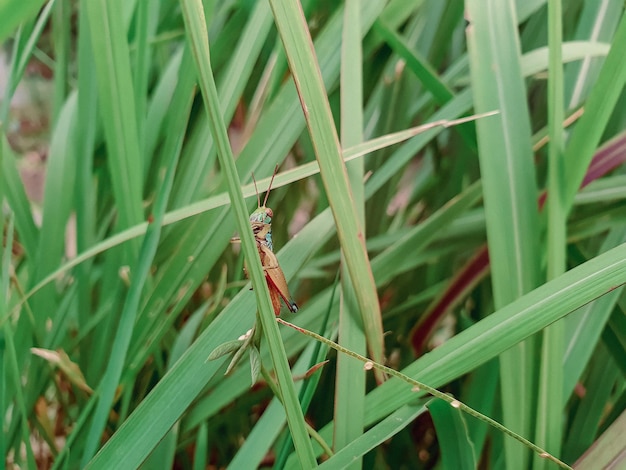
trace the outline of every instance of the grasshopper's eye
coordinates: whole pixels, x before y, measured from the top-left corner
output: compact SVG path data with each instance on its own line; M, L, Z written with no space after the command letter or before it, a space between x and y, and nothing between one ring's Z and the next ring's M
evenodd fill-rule
M273 213L272 209L268 208L266 208L266 216L271 218L273 217Z

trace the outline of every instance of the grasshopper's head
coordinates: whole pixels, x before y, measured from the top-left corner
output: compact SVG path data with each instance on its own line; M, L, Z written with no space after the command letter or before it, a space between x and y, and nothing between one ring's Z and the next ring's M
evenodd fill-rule
M256 240L266 246L273 251L272 232L271 223L273 215L273 210L264 206L260 206L251 214L249 220L255 236Z
M273 213L272 209L265 206L260 206L250 215L249 220L251 224L258 223L262 224L271 225L272 217L273 217Z

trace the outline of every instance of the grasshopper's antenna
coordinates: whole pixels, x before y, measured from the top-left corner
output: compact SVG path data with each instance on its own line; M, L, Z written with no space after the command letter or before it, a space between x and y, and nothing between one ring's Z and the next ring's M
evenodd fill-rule
M257 195L257 199L258 207L261 207L260 202L260 198L256 182L253 171L251 173L255 189L256 195Z
M276 165L267 191L264 199L264 203L263 206L265 207L269 196L272 185L274 178L277 173L279 167L280 166Z

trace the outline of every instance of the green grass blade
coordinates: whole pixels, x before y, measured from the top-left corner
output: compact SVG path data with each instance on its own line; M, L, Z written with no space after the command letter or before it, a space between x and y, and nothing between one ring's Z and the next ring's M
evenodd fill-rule
M564 201L563 194L566 162L563 158L564 136L563 124L564 118L563 67L562 58L562 8L560 0L548 0L548 29L550 54L549 58L548 101L549 152L547 211L547 279L554 279L566 270L566 228L567 208ZM553 455L561 455L562 432L563 384L564 322L560 321L550 326L543 332L539 380L535 441ZM547 468L548 464L537 456L534 456L534 469Z
M338 235L354 287L372 358L379 362L384 362L384 349L379 302L365 246L363 229L358 220L356 210L331 113L324 86L314 54L306 22L295 2L272 1L271 4L278 30L281 36L303 108L315 150L327 196L335 218Z
M570 431L563 447L563 457L569 461L574 461L592 445L597 436L600 424L604 420L607 404L616 402L612 396L614 387L619 387L621 373L617 367L612 367L613 358L604 344L599 343L597 351L590 365L589 375L585 381L585 395L580 401L571 419L571 426Z
M425 409L423 405L407 405L400 408L375 426L370 429L359 438L353 441L318 467L322 469L340 469L349 468L357 462L364 455L368 452L392 437L410 424L419 414L423 413Z
M57 228L67 224L70 213L73 194L65 189L74 186L76 161L75 149L73 145L76 128L76 113L77 97L75 92L71 98L67 100L59 115L50 146L50 154L46 177L43 208L42 222L40 234L42 240L47 240L44 244L39 244L36 267L34 271L33 281L38 281L56 268L60 263L65 253L65 231ZM33 301L33 311L38 322L43 322L46 317L54 318L50 313L50 308L56 303L55 298L54 287L50 286L37 295ZM42 327L38 334L44 333Z
M362 89L363 83L361 68L362 59L360 6L357 0L349 0L345 4L342 41L342 58L340 82L341 98L341 140L342 148L360 144L363 139L363 93ZM343 448L359 437L363 432L363 415L365 395L365 373L360 365L341 355L337 358L336 386L335 391L333 448L335 452ZM361 354L365 354L367 348L366 337L359 311L357 297L346 264L345 255L341 257L341 297L338 341L342 346ZM346 165L359 222L363 228L365 222L363 180L364 166L361 158ZM356 459L351 468L360 469L362 464L360 459Z
M475 469L477 465L475 453L473 445L469 438L466 418L462 415L461 411L452 407L447 403L441 400L435 399L430 402L427 406L434 423L442 453L442 468L450 470L457 469Z
M143 220L141 204L142 198L141 170L142 162L140 150L134 94L130 65L129 51L121 8L121 1L90 1L83 6L87 9L97 79L100 108L108 151L108 163L111 175L112 186L119 214L119 227L123 229L136 224ZM138 253L138 242L131 242L129 246L130 253Z
M20 178L16 165L16 159L6 139L3 134L0 142L1 150L3 157L1 162L2 166L2 171L0 177L5 190L4 192L7 202L15 214L15 225L25 251L30 257L34 257L37 251L39 236L39 229L35 224L29 202L25 192L24 186Z
M577 461L573 465L578 470L593 470L599 468L621 468L626 464L626 460L624 456L624 444L623 437L626 430L626 413L622 412L621 414L601 436L595 441L593 446Z
M595 302L585 306L565 319L565 339L563 365L564 376L563 383L563 400L567 400L574 390L576 383L580 380L585 369L601 337L602 332L606 327L611 314L623 292L624 287L615 289ZM614 229L609 232L599 250L600 254L626 242L626 228L622 226Z
M602 43L610 44L620 19L624 6L619 0L611 0L604 3L593 2L585 3L579 17L574 34L574 40L585 40ZM603 58L597 58L590 54L586 54L581 60L566 66L565 71L565 98L567 105L567 109L572 110L578 108L584 101L597 78L603 62Z
M209 123L217 148L221 166L228 184L230 200L235 213L235 217L240 235L249 273L256 293L259 315L268 343L278 383L295 447L300 457L303 466L314 466L316 463L305 427L304 418L296 395L284 349L277 326L274 320L274 314L257 250L249 226L248 216L232 152L224 124L209 58L208 38L204 22L204 15L201 2L189 0L182 3L188 36L206 109L209 116Z
M88 26L87 9L81 9L79 13L79 28L80 32L78 46L78 86L80 90L77 101L76 143L76 155L92 155L95 145L98 114L97 107L97 79L89 34L84 32ZM76 163L76 170L74 198L74 206L76 213L76 248L78 253L83 253L94 244L96 235L96 192L93 186L93 162L91 158L77 158ZM78 267L75 272L78 287L78 325L83 325L89 322L91 299L91 284L90 275L92 263L88 262ZM89 361L90 353L86 351L83 358L81 354L81 365L85 366Z
M567 41L562 43L562 60L564 63L569 62L577 62L588 57L599 58L607 55L610 48L610 44L587 41ZM525 76L528 77L546 71L549 66L550 49L547 47L540 47L524 54L521 59L522 68Z
M71 30L70 26L71 12L71 7L69 3L61 1L55 3L52 18L52 29L55 61L54 68L54 82L53 103L52 116L55 123L68 93L68 76L70 65L70 38Z
M470 24L466 29L475 112L500 109L499 117L477 121L480 166L484 192L484 201L495 307L499 309L538 285L540 281L539 226L537 203L537 188L534 176L530 123L526 99L526 92L521 72L519 42L513 5L496 1L470 1L467 5L467 18ZM530 436L536 382L531 365L534 355L534 342L531 338L501 356L501 379L504 425L523 436ZM507 466L524 466L529 454L506 440Z
M200 429L197 436L195 453L194 454L194 463L193 470L202 470L207 468L208 464L208 458L209 450L207 444L208 439L207 432L207 425L203 423L200 427Z
M9 0L1 2L0 6L0 18L3 18L0 22L0 42L4 42L6 38L10 36L18 26L21 23L28 20L37 14L44 2L41 0L30 0L26 1L16 0Z
M564 180L567 185L564 189L565 204L571 206L595 151L599 143L608 121L626 82L626 69L623 65L623 56L622 52L626 44L626 13L622 12L622 16L617 30L613 39L612 45L600 72L598 79L590 93L585 105L585 112L574 129L566 147L564 159L568 164L565 168Z
M138 121L138 134L140 137L140 148L144 150L143 157L143 172L144 178L148 171L150 163L148 157L154 154L146 152L146 130L148 117L146 113L147 108L148 90L151 67L151 47L150 43L153 39L156 31L160 9L160 2L157 0L138 2L135 18L135 47L133 86L135 101L136 114Z

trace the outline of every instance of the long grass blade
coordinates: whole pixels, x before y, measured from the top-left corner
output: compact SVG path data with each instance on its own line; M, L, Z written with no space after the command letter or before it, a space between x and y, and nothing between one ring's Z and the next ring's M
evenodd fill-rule
M484 2L470 1L467 6L468 21L467 36L475 111L480 112L495 109L501 110L499 117L477 121L480 166L483 185L485 210L495 307L499 309L538 285L540 281L538 208L536 203L537 189L533 167L530 125L524 82L521 78L520 52L513 5L495 1ZM535 342L531 339L507 352L501 358L501 378L504 424L519 433L530 436L536 379L531 366L535 353ZM511 446L507 440L505 453L508 466L524 466L529 456L518 447Z
M189 42L196 67L199 82L202 92L211 130L218 149L218 157L228 183L230 201L234 210L248 269L256 294L260 317L270 350L295 447L300 457L303 466L310 466L316 463L304 424L304 418L292 382L288 363L278 329L273 320L274 315L256 247L249 226L248 217L232 152L224 124L209 59L208 37L206 33L203 10L201 2L190 0L182 2Z
M336 132L321 76L314 55L311 41L302 12L295 1L272 1L271 4L277 26L282 39L294 78L316 154L327 196L335 218L339 240L341 244L357 299L372 357L382 363L384 355L383 335L379 303L365 245L363 228L359 222ZM384 380L380 375L377 380Z

